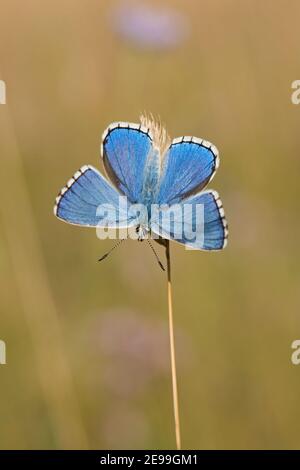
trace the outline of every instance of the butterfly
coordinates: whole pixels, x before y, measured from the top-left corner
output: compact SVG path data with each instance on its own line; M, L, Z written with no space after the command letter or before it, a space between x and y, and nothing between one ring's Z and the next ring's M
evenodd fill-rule
M212 179L219 165L218 149L207 141L194 137L181 137L171 140L163 126L151 118L142 116L139 124L121 122L111 123L102 135L101 155L107 179L91 165L83 165L67 183L57 196L53 213L60 219L68 223L82 226L95 227L133 228L139 241L152 237L159 241L172 240L193 249L208 250L222 250L227 244L228 228L221 200L217 192L213 190L203 190ZM197 206L202 209L201 224L197 223ZM136 211L132 210L136 205L144 207L146 211ZM112 210L101 211L109 206ZM160 210L151 211L154 206Z

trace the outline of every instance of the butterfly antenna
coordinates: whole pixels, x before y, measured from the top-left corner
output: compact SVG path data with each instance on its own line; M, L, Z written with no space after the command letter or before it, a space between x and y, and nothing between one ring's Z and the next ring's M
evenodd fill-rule
M149 245L151 249L154 254L157 261L162 270L165 271L165 268L159 258L156 252L149 239L147 240Z
M108 257L114 249L118 247L125 239L124 237L123 239L119 240L111 249L100 258L99 257L98 261L101 261Z

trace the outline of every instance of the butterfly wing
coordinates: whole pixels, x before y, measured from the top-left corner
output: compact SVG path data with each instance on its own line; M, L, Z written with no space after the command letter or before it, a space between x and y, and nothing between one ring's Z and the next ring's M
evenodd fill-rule
M98 171L91 166L86 165L80 168L68 182L66 186L61 191L56 199L56 203L54 209L54 214L59 218L66 222L77 225L93 227L99 226L123 228L132 226L136 224L136 220L128 214L126 199L120 195L106 180Z
M179 202L183 199L200 192L208 183L212 179L219 164L218 150L215 146L208 142L194 137L181 137L174 140L165 155L160 184L160 188L158 198L158 203L174 204Z
M206 191L188 198L181 203L172 205L158 211L151 218L151 229L154 234L167 239L176 241L190 248L204 250L219 250L225 248L227 242L228 232L228 228L222 204L217 191Z
M140 125L120 122L111 124L106 130L103 135L102 153L104 166L108 176L116 188L123 194L128 197L129 201L133 203L140 203L142 191L144 171L148 155L152 150L152 139L148 129Z

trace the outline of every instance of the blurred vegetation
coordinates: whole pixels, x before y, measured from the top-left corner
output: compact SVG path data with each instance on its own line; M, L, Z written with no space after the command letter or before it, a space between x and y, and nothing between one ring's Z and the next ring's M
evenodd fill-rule
M168 346L165 278L155 263L149 247L129 241L100 266L96 259L112 245L110 241L100 242L92 230L69 226L57 220L52 212L55 195L76 170L86 162L100 168L99 149L101 133L110 122L118 120L136 122L144 109L160 116L172 136L195 135L210 140L220 149L221 167L210 186L220 191L230 226L230 241L224 253L191 252L172 245L175 315L178 339L179 387L184 448L299 448L299 409L300 369L290 363L291 342L300 337L299 242L299 133L300 107L291 104L291 82L299 78L299 2L278 0L176 0L150 2L157 5L170 5L186 16L190 29L188 37L176 49L159 51L143 50L119 38L111 27L110 11L118 2L66 0L41 1L2 0L0 20L0 78L7 83L7 105L0 107L1 193L0 226L0 283L1 295L0 338L7 344L7 365L0 367L0 448L174 448L170 373L168 367Z

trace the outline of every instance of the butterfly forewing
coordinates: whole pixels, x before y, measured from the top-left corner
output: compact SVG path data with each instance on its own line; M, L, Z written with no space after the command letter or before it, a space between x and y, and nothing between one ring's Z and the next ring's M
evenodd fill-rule
M183 137L174 139L164 158L164 162L161 179L158 199L159 203L163 203L174 204L193 194L200 193L212 178L218 166L218 152L215 146L206 141L192 137Z
M128 198L131 203L137 203L141 202L141 198L143 186L143 179L144 171L148 156L152 149L152 139L147 129L138 124L120 123L115 123L110 125L103 135L103 144L102 153L104 166L108 176L117 189Z

